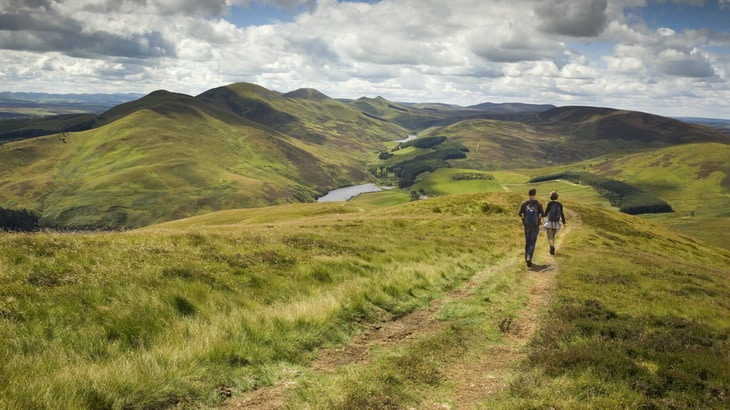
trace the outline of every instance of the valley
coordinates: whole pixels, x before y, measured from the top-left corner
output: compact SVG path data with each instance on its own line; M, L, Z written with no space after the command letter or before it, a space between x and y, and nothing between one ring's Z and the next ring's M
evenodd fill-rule
M284 93L238 82L191 96L160 90L100 112L0 121L0 208L37 215L35 231L0 231L0 345L4 359L0 369L0 408L579 408L727 408L729 401L730 262L730 135L715 127L619 109L498 104L461 107L438 104L403 104L379 98L335 99L309 88ZM516 211L530 187L536 187L541 201L557 190L569 216L553 257L541 232L535 266L526 270L522 256L524 238ZM672 212L627 214L615 205L630 195L641 201L664 200ZM358 185L393 188L360 194L347 201L318 202L328 191ZM582 175L584 179L546 178L553 175Z
M463 169L481 172L508 171L522 175L520 183L555 170L581 169L627 182L630 177L619 172L622 157L675 148L687 152L682 158L702 157L713 145L719 149L712 161L693 161L680 178L692 178L699 183L686 185L718 192L717 201L728 199L726 150L730 135L717 129L648 114L606 108L484 104L468 108L435 104L399 104L378 97L339 101L309 88L283 93L244 82L210 90L194 97L160 90L97 114L46 117L33 120L0 122L0 181L0 205L9 209L25 209L38 215L42 227L67 229L130 229L218 210L267 206L284 203L313 202L333 189L372 182L382 186L401 186L401 192L389 192L387 198L411 198L411 184L425 196L440 194L442 188L429 188L431 175L438 169ZM646 190L670 203L683 202L678 209L688 217L705 214L694 205L675 194L661 178L670 177L670 173L650 174L654 184L642 184ZM458 181L450 191L459 192L461 186L489 190L495 183L508 184L512 181L496 179L492 181ZM436 139L440 143L425 147L413 146L414 141ZM701 221L678 225L696 233ZM670 171L676 165L666 159L663 168ZM638 168L655 169L656 161Z

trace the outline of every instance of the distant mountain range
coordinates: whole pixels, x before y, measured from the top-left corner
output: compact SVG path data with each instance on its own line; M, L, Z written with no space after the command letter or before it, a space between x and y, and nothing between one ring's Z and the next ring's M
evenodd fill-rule
M62 94L0 91L0 119L23 119L75 113L90 113L97 114L121 104L141 98L145 94L135 93L78 93ZM419 109L437 111L473 110L482 113L486 112L496 115L521 114L545 111L557 107L550 104L500 103L487 102L466 107L450 104L436 103L408 103L402 102L398 105ZM709 126L730 133L730 120L722 119L694 117L673 117L681 121ZM297 93L317 94L319 95L308 95L308 99L330 98L318 91L309 89L304 89L289 93L289 97L297 97ZM343 102L348 103L354 100L338 99Z
M730 120L722 119L707 118L689 117L677 117L677 119L685 122L703 125L718 129L728 133L730 133Z
M437 165L476 169L513 169L572 163L612 153L698 143L730 143L730 135L713 128L645 113L597 107L557 107L545 105L487 103L469 107L440 104L409 104L389 101L381 97L339 101L311 88L282 93L249 83L238 83L212 89L196 96L159 91L134 99L128 94L102 99L106 105L115 98L127 100L99 113L80 113L0 121L0 207L37 211L44 225L71 228L133 228L221 209L256 207L293 202L310 202L334 188L375 180L379 154L387 150L388 143L410 135L443 137L467 151L466 158L454 158Z
M144 94L130 93L102 94L57 94L22 92L6 92L0 92L0 119L19 118L33 118L41 116L56 115L75 113L100 113L122 103L140 98Z

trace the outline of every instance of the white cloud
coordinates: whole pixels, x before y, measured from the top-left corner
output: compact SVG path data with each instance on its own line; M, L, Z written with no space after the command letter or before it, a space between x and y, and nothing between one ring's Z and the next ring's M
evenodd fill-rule
M633 10L644 10L646 0L450 0L383 0L374 3L319 0L80 0L59 2L54 0L0 0L0 82L11 91L147 92L161 88L192 94L236 81L250 81L282 92L309 86L335 97L383 96L394 100L447 102L465 105L502 100L542 103L633 104L652 99L656 110L677 110L676 105L694 97L691 108L726 107L730 97L728 73L730 69L730 30L688 29L667 23L652 31ZM265 3L297 14L290 22L238 28L228 20L234 4L250 12ZM680 99L670 98L671 93L686 94Z
M662 28L657 29L657 33L661 36L664 37L668 37L676 35L676 33L673 29L664 27L660 27Z
M609 72L623 74L634 75L642 71L644 65L641 58L628 55L622 56L611 56L603 57L607 64Z

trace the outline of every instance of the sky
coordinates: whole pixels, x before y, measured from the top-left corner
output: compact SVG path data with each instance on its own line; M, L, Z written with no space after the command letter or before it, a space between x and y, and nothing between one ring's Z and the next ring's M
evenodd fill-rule
M148 93L160 89L192 95L237 82L250 82L282 93L311 87L333 98L383 97L396 102L437 102L465 106L488 102L517 102L539 104L598 106L642 111L666 116L721 118L730 119L730 0L210 0L0 0L0 91L63 93Z

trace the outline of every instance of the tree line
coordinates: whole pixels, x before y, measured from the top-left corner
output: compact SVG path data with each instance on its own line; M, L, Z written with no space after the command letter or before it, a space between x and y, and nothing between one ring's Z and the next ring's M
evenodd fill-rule
M530 182L542 182L560 179L568 180L573 182L592 186L597 192L609 200L612 206L618 207L621 212L633 215L649 213L658 213L673 212L672 207L666 202L655 195L641 190L635 187L620 181L585 172L573 172L569 171L556 174L547 175L533 178Z
M446 137L438 136L421 138L401 144L400 148L411 146L428 151L415 157L399 162L388 167L388 171L393 173L399 179L398 188L407 188L414 184L417 176L425 172L432 172L440 168L446 168L450 167L448 160L466 158L469 149L459 142L448 142Z
M33 231L39 229L39 216L32 212L24 209L17 210L7 209L0 207L0 230L13 231Z

